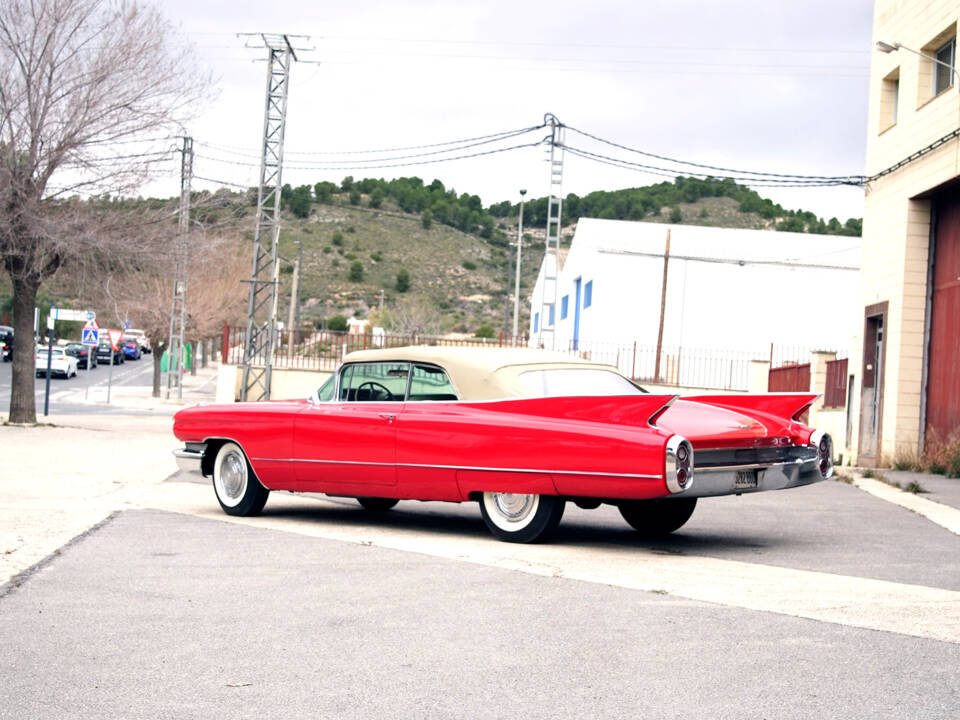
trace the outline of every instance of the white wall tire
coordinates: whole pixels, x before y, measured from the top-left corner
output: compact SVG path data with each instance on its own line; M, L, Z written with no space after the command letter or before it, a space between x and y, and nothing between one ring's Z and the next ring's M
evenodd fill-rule
M227 514L238 516L251 516L259 514L263 508L270 491L263 487L253 471L242 449L236 443L226 442L218 449L213 468L213 485L216 496L221 507Z
M565 501L559 497L547 495L484 492L480 501L481 514L490 532L499 539L510 542L527 543L537 542L546 538L554 531L559 524L565 507Z

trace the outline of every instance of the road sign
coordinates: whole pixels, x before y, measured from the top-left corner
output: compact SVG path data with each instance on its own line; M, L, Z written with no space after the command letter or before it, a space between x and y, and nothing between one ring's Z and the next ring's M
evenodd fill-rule
M88 318L84 324L83 329L86 330L95 329L93 330L98 330L100 326L98 324L95 319Z
M51 308L50 313L50 317L54 320L79 321L84 321L88 320L88 311L58 308Z
M109 329L107 331L110 341L112 347L115 352L119 349L119 344L122 338L123 333L121 330Z
M85 319L89 322L95 321L96 315L94 311L86 311L85 315Z
M93 328L84 328L82 331L82 344L88 346L97 346L99 343L99 329Z

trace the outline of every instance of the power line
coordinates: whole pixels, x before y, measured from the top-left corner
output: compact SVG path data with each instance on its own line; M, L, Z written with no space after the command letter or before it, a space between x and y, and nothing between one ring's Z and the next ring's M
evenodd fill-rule
M841 184L862 184L863 176L814 176L743 170L715 166L677 159L633 148L608 140L571 126L566 126L573 132L610 146L648 157L676 164L740 175L753 175L771 178L784 178L804 180L810 179L836 181L845 181ZM858 183L850 183L850 179L855 179Z
M407 167L448 162L479 157L507 152L523 148L541 146L541 141L533 143L528 143L451 157L444 157L418 161L358 166L323 165L309 166L303 165L291 166L290 170L342 171L347 170L353 170L358 171L362 170ZM257 167L253 164L216 158L209 156L198 155L195 157L218 163L243 167ZM421 155L413 157L424 157Z
M541 123L540 125L456 140L428 144L407 146L391 148L356 150L330 151L285 151L285 157L292 155L315 156L338 155L354 155L399 152L456 145L516 136L540 129L546 126ZM260 156L244 152L240 152L238 148L213 144L200 141L198 144L240 156L257 158Z
M784 178L779 179L730 175L722 175L693 171L688 171L687 175L703 178L727 179L757 187L827 187L843 185L850 185L859 186L861 183L857 177L849 180L812 178L803 180L801 176L792 176L797 179ZM572 154L593 161L623 169L634 170L648 174L666 177L675 177L683 173L672 169L629 161L602 155L567 145L565 149Z

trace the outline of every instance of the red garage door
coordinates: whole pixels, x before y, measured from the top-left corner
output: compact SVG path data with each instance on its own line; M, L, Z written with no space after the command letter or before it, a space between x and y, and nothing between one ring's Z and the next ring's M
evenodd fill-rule
M933 285L926 424L928 441L944 438L960 426L960 200L957 190L938 196L936 203L937 218L933 273Z

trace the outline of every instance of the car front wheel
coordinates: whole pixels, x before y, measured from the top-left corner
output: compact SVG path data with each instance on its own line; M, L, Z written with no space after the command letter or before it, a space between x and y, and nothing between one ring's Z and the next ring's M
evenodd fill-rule
M500 540L521 543L533 543L547 538L558 527L564 511L565 502L562 498L546 495L484 492L480 502L481 513L486 524L491 533Z
M618 506L620 512L623 517L632 527L645 536L656 536L668 534L682 527L692 515L696 506L697 498L679 498L675 499L639 500L621 501Z
M232 442L227 442L218 450L213 469L213 486L220 506L227 514L237 516L253 516L259 514L265 505L269 492L259 481L240 446Z

